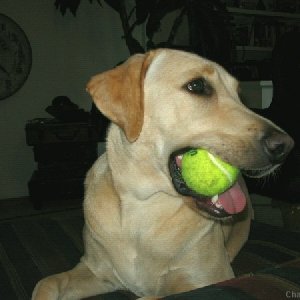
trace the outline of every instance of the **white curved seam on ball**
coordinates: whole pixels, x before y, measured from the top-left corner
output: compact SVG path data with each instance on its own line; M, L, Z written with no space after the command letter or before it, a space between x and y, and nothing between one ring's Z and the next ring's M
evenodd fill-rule
M221 165L211 153L207 153L213 164L221 170L219 171L222 171L232 185L233 181L230 173Z

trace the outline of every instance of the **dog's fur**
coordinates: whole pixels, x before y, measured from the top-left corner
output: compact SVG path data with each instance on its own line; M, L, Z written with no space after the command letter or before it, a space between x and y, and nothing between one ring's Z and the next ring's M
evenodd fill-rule
M141 55L135 55L118 67L93 77L88 84L87 89L99 109L113 121L107 135L107 151L95 163L87 175L84 208L85 221L84 236L85 252L79 264L72 270L46 278L37 284L33 294L34 300L77 299L118 290L129 290L139 296L162 296L197 288L234 277L230 264L247 239L252 211L250 201L243 213L225 220L212 218L197 208L192 198L180 195L173 186L168 168L168 162L171 152L188 146L205 148L242 169L273 168L261 144L261 139L267 131L274 130L284 135L283 131L270 122L247 109L240 101L238 94L238 82L217 64L195 55L175 50L160 49ZM204 77L213 87L213 95L201 96L189 92L185 87L188 82L197 77ZM246 194L246 188L241 177L240 182Z

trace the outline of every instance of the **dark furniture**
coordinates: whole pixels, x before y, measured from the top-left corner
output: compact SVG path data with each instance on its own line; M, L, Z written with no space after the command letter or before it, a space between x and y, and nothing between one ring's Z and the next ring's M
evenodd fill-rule
M37 167L28 183L29 194L32 200L34 205L37 209L41 208L44 200L47 199L82 198L84 189L83 183L86 173L97 157L97 143L99 139L95 126L88 122L62 122L55 119L35 119L28 122L25 127L27 144L33 147L34 158L37 163Z
M272 55L272 68L273 96L272 102L269 108L265 109L256 109L255 112L271 120L291 135L295 142L295 146L286 161L276 174L268 179L261 182L246 178L247 185L249 189L250 193L254 193L263 195L286 202L300 204L300 149L299 145L300 141L299 118L299 110L297 104L299 101L299 90L300 54L300 32L295 29L281 36L275 45Z

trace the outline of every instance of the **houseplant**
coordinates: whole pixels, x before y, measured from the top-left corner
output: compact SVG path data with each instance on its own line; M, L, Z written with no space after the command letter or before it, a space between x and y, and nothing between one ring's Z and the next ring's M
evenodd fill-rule
M230 61L231 49L229 30L229 16L226 10L225 4L220 0L204 0L200 1L194 0L134 0L130 1L126 0L88 0L91 4L95 3L101 7L103 1L119 14L124 34L123 38L129 50L130 54L138 53L142 53L148 50L161 47L176 48L183 48L214 60L224 65L228 65ZM158 43L154 41L155 34L160 30L163 19L170 13L174 13L175 17L168 36L165 41ZM80 6L81 0L55 0L55 7L64 15L68 10L75 16ZM174 42L177 35L180 34L180 26L182 25L184 18L187 18L189 36L187 45L176 45ZM147 38L146 45L142 45L134 36L134 30L140 26L144 26ZM133 7L129 6L133 3Z

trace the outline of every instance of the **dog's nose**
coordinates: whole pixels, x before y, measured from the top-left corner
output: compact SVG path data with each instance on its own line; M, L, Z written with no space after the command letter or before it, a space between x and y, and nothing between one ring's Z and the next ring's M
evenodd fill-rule
M294 142L292 138L287 134L278 130L274 129L265 134L262 139L262 144L263 148L269 159L271 163L281 163L287 156L293 147L294 146Z

